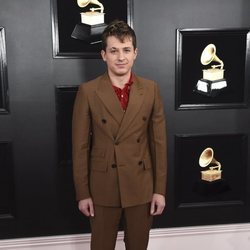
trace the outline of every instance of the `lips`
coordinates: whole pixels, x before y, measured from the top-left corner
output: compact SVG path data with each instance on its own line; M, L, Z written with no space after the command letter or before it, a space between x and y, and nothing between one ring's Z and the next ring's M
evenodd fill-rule
M122 68L126 66L126 64L116 64L116 65L118 68Z

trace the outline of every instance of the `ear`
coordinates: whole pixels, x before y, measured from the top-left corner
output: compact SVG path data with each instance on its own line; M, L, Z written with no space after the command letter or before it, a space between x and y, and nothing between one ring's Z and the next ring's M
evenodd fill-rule
M134 51L134 58L135 60L138 54L138 49L137 47Z
M101 50L101 54L103 61L106 61L106 52L103 50Z

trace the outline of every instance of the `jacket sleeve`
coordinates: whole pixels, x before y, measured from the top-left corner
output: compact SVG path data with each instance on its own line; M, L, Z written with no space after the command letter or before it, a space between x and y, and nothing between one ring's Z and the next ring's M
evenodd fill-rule
M154 173L154 193L165 195L166 191L167 169L167 152L166 123L163 104L160 95L158 86L155 83L154 90L154 104L150 122L150 132L151 150L152 158Z
M83 85L80 85L76 97L74 105L72 123L72 149L73 169L73 173L74 181L76 196L76 200L80 200L85 199L90 197L88 178L89 173L88 166L89 151L90 137L90 116L88 100L85 92L84 91Z

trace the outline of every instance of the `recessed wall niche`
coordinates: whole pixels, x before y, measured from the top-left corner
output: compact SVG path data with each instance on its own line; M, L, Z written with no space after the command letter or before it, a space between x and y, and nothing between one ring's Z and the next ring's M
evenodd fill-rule
M0 219L7 219L14 218L14 175L12 159L12 146L11 142L0 141L0 201L1 199L0 208Z

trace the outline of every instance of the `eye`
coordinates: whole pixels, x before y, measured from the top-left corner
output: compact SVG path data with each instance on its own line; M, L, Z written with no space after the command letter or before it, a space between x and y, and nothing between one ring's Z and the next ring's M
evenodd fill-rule
M131 49L130 48L126 48L124 51L126 52L124 53L130 53L131 51Z
M112 54L114 54L118 51L114 49L110 50L111 55Z

